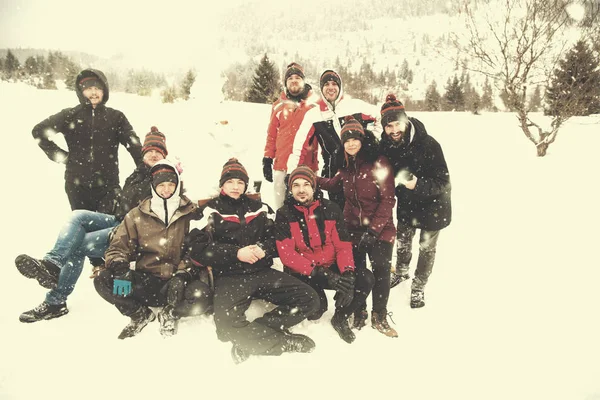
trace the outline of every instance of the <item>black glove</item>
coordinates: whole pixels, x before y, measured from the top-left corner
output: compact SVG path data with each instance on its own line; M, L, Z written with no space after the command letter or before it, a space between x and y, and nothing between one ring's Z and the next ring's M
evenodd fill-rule
M363 233L358 244L358 250L364 252L369 252L374 246L377 240L377 238L372 232L368 231L364 233Z
M267 181L272 183L273 181L273 171L272 169L273 159L268 157L263 157L262 163L263 165L263 173L264 177Z
M342 276L334 271L322 266L316 266L313 270L310 276L325 282L328 287L337 291L339 290L348 291L354 287L353 282L350 284L348 280L342 279Z
M129 266L129 262L122 260L118 261L114 261L110 264L109 269L112 270L113 277L117 278L125 274L130 270Z
M337 290L334 296L337 308L343 307L347 307L352 302L354 293L355 275L354 270L346 270L341 276L340 280L343 281L343 285L339 285L343 288Z

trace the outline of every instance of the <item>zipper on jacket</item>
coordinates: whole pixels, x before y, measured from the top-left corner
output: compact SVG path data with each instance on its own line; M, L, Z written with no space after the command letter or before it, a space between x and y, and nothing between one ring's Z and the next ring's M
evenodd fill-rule
M92 125L90 135L90 159L93 166L94 158L94 150L93 152L94 146L93 141L94 135L95 115L95 110L96 109L92 108Z
M165 214L165 227L168 227L168 212L167 199L163 199L164 208Z
M355 172L353 175L353 182L355 199L359 209L359 226L362 226L362 208L360 202L358 198L358 192L356 184L356 177L359 172L358 166L357 163L358 161L355 157L354 162L354 166Z

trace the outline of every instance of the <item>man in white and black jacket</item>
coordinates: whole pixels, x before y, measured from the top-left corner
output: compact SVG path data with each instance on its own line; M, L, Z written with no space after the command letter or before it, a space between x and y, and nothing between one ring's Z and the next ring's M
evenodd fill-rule
M247 196L248 174L242 164L233 157L224 165L219 183L221 190L219 196L207 202L203 212L204 225L191 231L187 240L190 245L190 257L196 264L211 267L215 279L214 318L219 340L233 342L232 355L235 362L242 362L252 355L279 355L285 352L311 352L316 344L307 336L291 333L287 330L318 310L319 298L314 289L290 275L271 268L277 253L274 235L274 212L267 204ZM251 322L248 321L245 314L253 299L262 299L274 304L276 308Z

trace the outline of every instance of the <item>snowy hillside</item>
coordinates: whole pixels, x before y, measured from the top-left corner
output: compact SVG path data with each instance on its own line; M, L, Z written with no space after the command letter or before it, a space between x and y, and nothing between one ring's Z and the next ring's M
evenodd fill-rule
M50 162L32 139L31 128L47 116L77 103L74 92L37 90L25 85L0 82L0 104L4 141L4 193L0 199L5 225L0 255L4 273L4 288L0 294L0 400L57 399L205 399L368 399L386 396L396 399L600 399L600 325L598 321L600 302L600 272L596 249L600 216L597 210L597 178L600 117L576 118L566 125L544 159L536 159L534 146L524 138L512 114L408 113L420 119L444 149L453 184L453 224L441 233L434 272L426 289L427 307L414 310L409 308L409 284L404 283L391 291L389 306L400 338L391 340L367 326L350 346L341 340L330 325L331 308L318 323L304 321L293 330L311 336L318 345L313 353L254 358L235 366L230 357L231 345L217 341L211 317L182 320L177 336L163 340L154 321L137 337L120 342L116 337L128 321L94 291L88 263L68 304L70 314L55 320L26 324L18 322L18 315L42 302L46 290L17 273L13 259L23 252L40 258L52 245L59 228L70 212L63 186L63 166ZM261 179L261 161L270 106L240 103L212 103L210 98L168 105L156 99L111 92L109 105L124 112L141 138L154 124L167 135L168 152L184 161L184 182L192 199L203 197L216 189L222 165L230 156L237 156L254 179ZM122 183L134 166L125 150L120 153ZM273 186L263 181L263 199L270 203ZM252 307L252 316L259 315L263 304Z

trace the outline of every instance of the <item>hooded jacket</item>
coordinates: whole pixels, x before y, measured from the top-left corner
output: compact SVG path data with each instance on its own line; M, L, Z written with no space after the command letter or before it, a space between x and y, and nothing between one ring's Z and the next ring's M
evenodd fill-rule
M316 157L317 142L320 146L324 162L321 177L332 178L343 164L344 152L340 136L345 117L351 115L360 122L363 128L372 130L376 136L382 131L378 117L378 113L375 107L361 100L345 96L343 82L340 75L340 89L337 99L332 103L326 100L321 90L321 97L317 102L317 106L307 112L295 137L291 154L288 160L287 170L291 171L299 165L314 165L313 171L317 170L318 163L313 163L312 159Z
M291 197L287 198L283 206L277 210L276 221L276 242L279 256L284 266L297 273L309 275L316 266L330 267L333 263L337 265L341 273L347 270L354 270L354 262L350 238L344 224L342 213L338 205L331 201L322 198L321 191L316 189L314 202L307 206L301 205Z
M66 163L65 180L77 180L81 184L96 187L119 184L118 151L119 144L125 146L133 158L136 165L142 163L141 146L140 141L124 114L120 111L105 106L109 98L109 87L106 77L101 71L93 69L85 69L76 78L76 92L80 104L76 107L64 109L58 113L47 118L35 126L31 132L35 140L51 161ZM104 85L104 93L102 102L94 109L89 101L84 95L79 83L83 79L91 76L97 77ZM63 133L67 146L67 151L61 148L50 138L57 133Z
M279 99L273 104L267 134L264 156L270 158L274 159L273 169L283 171L287 169L288 158L292 152L295 136L308 110L314 107L317 100L309 84L305 84L305 92L300 99L292 99L287 95L287 91L282 92ZM316 142L313 151L314 155L313 159L317 163L316 156L317 147Z
M354 244L358 244L361 235L368 230L376 236L380 241L394 242L396 231L393 221L393 210L396 200L394 196L394 176L392 167L386 156L378 155L377 142L372 132L365 130L365 138L362 143L362 147L355 157L349 157L344 162L343 166L333 178L318 178L318 185L325 190L334 191L343 190L345 198L344 209L344 221Z
M451 206L451 187L449 171L440 145L433 137L429 136L423 123L415 118L409 117L409 128L400 143L393 142L387 134L383 134L380 144L381 153L388 157L394 169L394 173L398 177L408 174L412 174L417 177L417 183L413 191L408 189L400 183L396 188L398 223L426 230L438 230L442 229L450 224L452 215Z
M148 272L162 279L170 279L175 271L187 268L182 259L182 251L185 236L190 230L191 220L198 220L202 217L197 211L197 207L186 197L180 194L181 181L177 172L178 182L174 194L168 199L162 199L152 187L152 197L147 199L128 213L117 229L105 254L107 268L113 268L116 262L136 262L136 270ZM155 165L166 164L175 168L169 161L161 160Z

